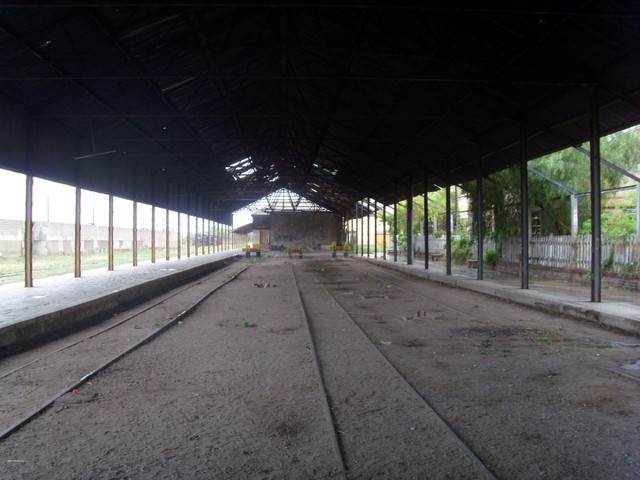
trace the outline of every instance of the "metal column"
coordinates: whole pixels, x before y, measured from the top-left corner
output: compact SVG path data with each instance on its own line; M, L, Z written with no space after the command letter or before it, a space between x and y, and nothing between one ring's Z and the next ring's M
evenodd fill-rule
M195 235L194 248L194 252L195 256L198 256L198 231L199 233L198 226L198 214L197 216L198 208L198 200L196 197L195 202L195 213L196 211L195 218L195 230L194 237Z
M153 204L151 206L152 210L151 211L151 263L156 263L156 212L155 199Z
M478 158L476 184L476 200L477 206L476 213L477 221L476 219L477 231L477 280L483 280L484 243L483 207L483 179L480 158Z
M365 237L364 230L364 202L361 202L361 210L360 208L361 214L360 218L361 226L361 240L360 257L364 256L364 241Z
M429 256L428 221L428 175L425 169L423 178L424 186L423 184L424 204L423 206L424 210L423 232L424 240L424 249L425 263L424 268L427 269L429 268Z
M187 249L187 258L190 258L191 252L191 244L190 246L191 240L191 236L190 238L191 233L190 222L191 216L188 212L187 217L187 235L186 233L187 243L186 245ZM188 200L188 204L187 208L189 208L189 204L190 202Z
M601 183L600 160L600 137L598 93L598 86L592 85L590 89L590 106L591 110L590 135L590 164L591 194L592 256L591 302L601 302L601 217Z
M446 275L451 275L451 271L452 251L451 247L452 243L452 233L451 210L451 187L447 182L446 193L446 203L445 208L446 222Z
M133 239L132 243L133 257L133 266L138 266L138 257L137 224L137 201L133 201Z
M370 225L371 214L370 203L370 197L367 197L367 258L371 257L370 256L370 230L371 232Z
M113 272L114 268L114 196L110 192L108 202L108 270Z
M377 202L378 204L377 199L374 203L374 212L373 216L374 220L374 258L378 259L377 258Z
M151 263L156 263L156 205L157 201L156 196L156 179L155 175L152 179L152 188L151 221Z
M394 233L393 237L394 253L394 262L398 262L398 244L397 239L398 241L397 228L397 203L394 203L393 211Z
M383 225L383 247L382 258L386 260L387 250L387 244L386 237L387 239L386 225L386 204L383 203L382 208L383 206L383 217L382 221Z
M412 229L413 209L413 183L410 177L409 184L409 197L407 201L406 217L407 225L407 265L413 265L413 233Z
M520 270L521 284L522 289L529 289L529 221L528 180L527 157L527 142L526 125L522 121L520 136L520 185L521 209L520 215L521 229L521 266Z
M25 208L24 242L25 264L25 287L33 287L33 175L26 175Z
M181 202L178 202L177 221L178 222L177 227L177 240L178 238L177 247L177 256L178 260L181 259L181 248L182 244L181 233L181 214L179 210L180 205L178 204Z
M170 240L171 242L170 235L170 215L169 204L167 203L166 215L165 222L165 257L166 261L170 261Z
M358 224L358 204L356 201L355 209L356 207L355 218L355 237L354 254L357 255L359 251L358 248L359 239Z
M74 278L81 278L81 188L76 185L75 194L75 216L74 239Z

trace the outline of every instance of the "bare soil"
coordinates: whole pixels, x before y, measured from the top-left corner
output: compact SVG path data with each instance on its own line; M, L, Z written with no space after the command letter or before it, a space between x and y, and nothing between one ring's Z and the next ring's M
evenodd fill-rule
M640 340L571 320L384 270L360 261L318 257L298 260L275 254L265 257L201 305L191 316L81 386L77 394L66 394L42 414L0 443L0 479L110 478L265 478L340 478L341 465L332 440L337 434L348 478L480 478L477 457L497 478L640 479L640 372L633 369L640 358ZM324 392L316 374L312 346L290 269L295 269L320 361L332 418L323 409ZM49 365L45 376L36 376L31 389L62 390L69 381L68 365ZM0 369L13 367L40 352L34 351L0 361ZM74 357L74 372L91 368L92 351ZM126 338L121 344L112 340L103 348L119 354ZM14 403L11 390L0 390L2 404ZM159 323L175 314L165 308Z

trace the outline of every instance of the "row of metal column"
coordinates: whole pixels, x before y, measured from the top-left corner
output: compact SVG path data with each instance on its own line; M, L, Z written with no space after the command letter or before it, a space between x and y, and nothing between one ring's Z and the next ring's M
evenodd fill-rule
M602 271L601 264L602 259L601 246L601 184L600 161L600 139L598 93L596 85L590 87L590 164L591 196L591 239L592 245L591 302L600 302L602 285L601 280ZM521 254L520 271L521 289L529 289L529 210L528 189L527 138L526 122L522 122L520 137L520 189L521 207L520 211L521 231ZM477 163L477 177L475 224L477 233L477 279L482 281L484 274L484 257L483 244L484 240L483 215L483 180L482 159L480 154ZM365 213L365 201L356 202L355 231L356 240L355 253L364 256L364 217L367 216L367 257L370 256L370 234L371 198L366 198L366 216ZM452 252L451 195L451 185L446 185L446 203L445 207L446 229L445 267L446 275L451 275ZM414 187L412 178L408 181L409 195L406 212L407 218L407 265L413 264L412 227ZM429 173L425 170L423 179L424 191L424 221L425 253L424 268L429 269L429 254L427 230ZM397 243L397 204L393 203L393 232L395 236L393 240L393 261L398 262ZM386 223L387 205L382 203L384 229L382 258L386 259L387 254L386 241ZM377 256L377 228L374 243L375 258ZM373 212L375 218L378 202L376 200ZM360 218L360 228L357 227Z
M213 235L217 239L221 239L221 243L213 246L214 252L224 251L238 248L246 242L246 236L233 233L231 226L222 224L211 219L196 216L195 227L195 233L196 243L194 247L194 254L198 257L198 224L200 220L201 232L204 241L205 223L207 223L208 239ZM25 247L25 287L33 287L33 184L34 176L26 175L25 228L24 239ZM82 232L81 223L81 188L76 186L75 197L74 254L74 277L81 277L81 236ZM114 195L108 195L108 231L107 262L109 271L114 271ZM138 266L138 243L137 214L138 208L137 201L133 201L132 256L132 266ZM156 264L156 207L151 205L151 262ZM165 226L165 260L170 261L170 209L165 209L166 213ZM181 223L180 219L181 213L177 211L177 260L181 259L182 255ZM191 257L191 215L187 215L187 258ZM206 247L206 253L210 254L212 245L208 240ZM205 241L201 243L201 253L205 256Z

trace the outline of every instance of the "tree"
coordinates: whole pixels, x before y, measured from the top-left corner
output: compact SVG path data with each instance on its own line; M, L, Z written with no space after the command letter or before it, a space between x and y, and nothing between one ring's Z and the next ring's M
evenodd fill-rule
M489 176L483 183L483 206L485 231L499 240L519 234L520 228L520 174L518 166L514 166ZM529 205L542 211L542 232L562 235L571 234L571 222L570 194L546 179L531 172L528 174ZM590 189L590 161L588 156L574 148L568 148L530 161L528 165L580 193L588 193ZM633 128L601 138L601 157L625 170L635 172L640 172L640 128ZM628 231L616 228L622 223L626 225L631 224L633 215L630 208L615 211L623 196L603 196L603 231ZM601 169L601 189L617 188L628 180L619 171L603 165ZM590 231L590 199L587 194L579 198L579 218L580 232ZM476 181L464 183L462 188L469 193L472 212L476 210L475 194L476 190ZM588 144L584 144L581 148L588 149Z

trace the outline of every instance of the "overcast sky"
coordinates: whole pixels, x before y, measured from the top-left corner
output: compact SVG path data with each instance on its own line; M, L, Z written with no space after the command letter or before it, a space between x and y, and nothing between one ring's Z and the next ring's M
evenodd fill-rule
M33 216L35 221L44 221L70 223L75 223L75 188L37 178L34 181ZM26 176L6 170L0 169L0 219L24 220L25 210L25 198ZM108 222L108 196L83 190L81 200L81 207L82 223L93 223L106 226ZM114 197L114 226L119 227L132 227L132 202ZM138 228L151 228L151 208L139 203L138 218ZM242 212L234 216L234 228L251 222L250 212ZM161 229L164 225L164 210L161 218L157 209L156 214L157 229Z

